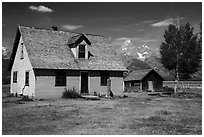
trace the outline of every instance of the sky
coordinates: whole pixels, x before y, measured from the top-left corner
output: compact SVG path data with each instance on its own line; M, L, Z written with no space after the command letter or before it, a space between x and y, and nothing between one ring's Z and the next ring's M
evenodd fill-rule
M44 28L48 29L52 26L57 26L58 30L80 32L84 33L104 35L111 38L114 45L119 45L126 40L130 39L132 42L133 40L135 45L146 44L154 49L158 49L162 41L164 41L163 34L170 24L175 24L179 17L180 24L184 24L188 22L195 28L195 32L197 32L199 27L198 26L202 20L202 2L192 2L194 3L186 2L175 3L165 2L164 3L158 2L111 2L113 3L105 2L107 3L95 2L94 3L88 2L84 3L80 2L73 3L69 2L61 2L57 3L51 2L50 3L46 2L42 3L38 2L26 2L28 3L22 2L13 3L11 2L2 2L2 46L6 47L10 49L12 48L18 24L26 26L30 26L40 28Z

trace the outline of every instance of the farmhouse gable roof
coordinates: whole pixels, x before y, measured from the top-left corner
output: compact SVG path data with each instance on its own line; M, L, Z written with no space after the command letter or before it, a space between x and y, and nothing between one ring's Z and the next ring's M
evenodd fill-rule
M53 30L36 28L32 27L18 26L16 37L12 53L10 60L10 64L9 69L11 69L13 64L18 44L18 40L22 35L22 39L28 53L29 58L32 65L34 69L64 69L85 70L106 70L127 71L122 62L118 61L111 50L105 47L110 43L108 39L103 36L97 35L76 33L76 32L55 31ZM75 43L79 43L84 39L88 45L89 43L89 52L93 55L88 58L90 59L75 59L75 58L68 44Z

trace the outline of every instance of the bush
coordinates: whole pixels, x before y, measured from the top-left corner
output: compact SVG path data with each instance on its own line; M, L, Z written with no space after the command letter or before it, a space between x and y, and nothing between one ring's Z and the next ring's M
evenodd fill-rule
M169 93L173 94L174 93L174 89L169 87L163 87L163 92Z
M32 99L27 96L22 96L21 101L33 101L33 99Z
M75 88L71 88L73 89L69 89L67 90L66 88L62 95L62 98L81 98L82 96L78 93L77 93Z

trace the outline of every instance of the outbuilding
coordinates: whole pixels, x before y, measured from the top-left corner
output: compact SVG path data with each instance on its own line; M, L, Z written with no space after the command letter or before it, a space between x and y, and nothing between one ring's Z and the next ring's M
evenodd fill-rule
M135 70L127 75L124 80L125 82L125 90L128 91L157 91L162 89L163 87L163 82L164 80L161 75L160 75L153 69L146 69L144 70Z

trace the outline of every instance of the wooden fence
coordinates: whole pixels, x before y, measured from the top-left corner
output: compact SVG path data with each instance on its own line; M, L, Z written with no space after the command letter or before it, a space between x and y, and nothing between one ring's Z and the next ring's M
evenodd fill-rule
M202 81L179 81L178 83L178 87L181 88L202 88ZM175 82L173 81L163 81L163 87L167 86L168 87L174 87Z

